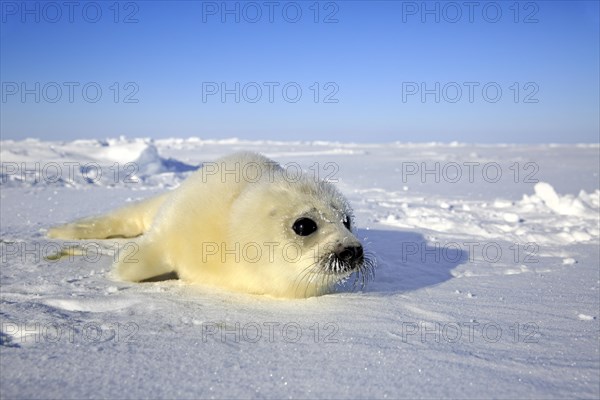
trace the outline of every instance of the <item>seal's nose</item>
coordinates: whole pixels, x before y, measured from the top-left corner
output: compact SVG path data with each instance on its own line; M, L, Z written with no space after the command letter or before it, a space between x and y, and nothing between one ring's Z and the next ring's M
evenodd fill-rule
M359 246L351 246L343 248L337 255L342 261L351 262L359 259L362 258L363 254L363 249L361 245L357 245Z

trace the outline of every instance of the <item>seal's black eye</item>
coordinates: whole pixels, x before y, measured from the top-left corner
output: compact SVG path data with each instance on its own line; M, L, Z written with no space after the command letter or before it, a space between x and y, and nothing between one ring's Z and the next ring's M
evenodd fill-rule
M308 218L300 218L294 222L292 228L297 235L303 236L307 236L313 233L317 230L317 224L312 219Z
M351 224L350 217L346 215L345 214L343 221L344 226L349 230L351 230Z

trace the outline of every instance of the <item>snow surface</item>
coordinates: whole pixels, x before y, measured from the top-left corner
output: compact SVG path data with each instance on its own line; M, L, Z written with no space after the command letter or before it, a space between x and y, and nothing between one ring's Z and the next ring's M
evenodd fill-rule
M384 145L323 142L290 142L184 139L152 140L119 138L100 141L47 142L35 140L1 142L1 149L0 388L0 398L596 398L600 397L599 145L493 145L389 143ZM44 236L48 227L108 210L174 188L202 163L238 150L260 151L292 170L298 166L322 178L334 178L355 209L360 238L379 259L375 279L362 290L343 286L330 295L296 301L231 293L207 287L189 287L175 280L138 285L114 280L108 272L117 248L132 244L122 239L73 243L49 240Z

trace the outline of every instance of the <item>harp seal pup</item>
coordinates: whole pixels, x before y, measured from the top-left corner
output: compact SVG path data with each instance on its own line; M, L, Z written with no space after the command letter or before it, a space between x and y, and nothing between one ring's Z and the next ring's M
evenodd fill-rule
M374 261L364 254L362 245L353 232L354 227L352 210L341 193L329 182L317 180L304 174L291 176L277 163L257 153L241 152L207 163L191 175L175 190L97 217L87 218L50 229L47 236L62 239L101 239L115 237L135 238L136 250L130 257L118 257L113 269L122 280L138 282L174 273L183 281L193 284L208 284L235 291L289 298L311 297L326 293L354 272L356 281L361 280L363 284L373 273Z

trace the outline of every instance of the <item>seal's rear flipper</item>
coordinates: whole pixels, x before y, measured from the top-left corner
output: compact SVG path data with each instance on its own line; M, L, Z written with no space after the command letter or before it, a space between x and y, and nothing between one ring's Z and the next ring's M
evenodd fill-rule
M48 232L47 237L61 239L103 239L119 237L131 238L141 235L148 230L158 210L165 200L167 193L150 199L121 208L102 216L81 219L71 223L51 228Z

